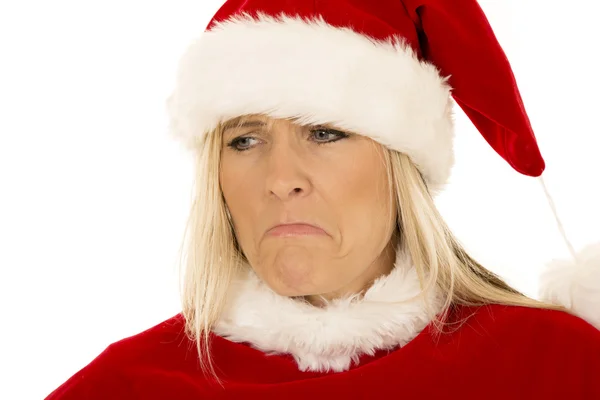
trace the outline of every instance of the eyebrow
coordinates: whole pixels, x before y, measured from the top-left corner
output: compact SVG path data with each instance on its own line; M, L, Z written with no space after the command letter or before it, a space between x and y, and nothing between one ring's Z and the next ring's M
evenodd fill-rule
M235 118L237 119L230 120L224 124L223 125L223 131L234 128L260 127L265 126L266 122L261 121L257 120L248 120L244 121L241 123L239 122L239 118Z

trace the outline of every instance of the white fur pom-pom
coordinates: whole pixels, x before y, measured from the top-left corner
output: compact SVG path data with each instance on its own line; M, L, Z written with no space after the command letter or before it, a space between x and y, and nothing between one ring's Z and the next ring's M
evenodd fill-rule
M600 329L600 243L595 243L587 246L577 254L577 262L564 260L556 260L548 264L548 268L542 273L540 284L540 300L563 306L569 309L574 313Z

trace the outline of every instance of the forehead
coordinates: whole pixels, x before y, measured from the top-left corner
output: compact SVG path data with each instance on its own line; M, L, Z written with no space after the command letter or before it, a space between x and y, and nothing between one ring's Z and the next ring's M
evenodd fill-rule
M265 127L269 129L277 122L286 122L301 127L312 127L316 126L340 130L350 134L351 133L355 134L356 133L330 123L323 123L317 124L305 123L301 123L299 117L277 118L262 114L249 114L232 118L221 123L223 131L239 128L260 127Z
M295 124L295 118L280 118L276 119L265 115L259 114L251 114L247 115L244 115L229 119L222 123L223 130L226 130L232 128L247 127L266 126L270 126L277 121L288 121Z

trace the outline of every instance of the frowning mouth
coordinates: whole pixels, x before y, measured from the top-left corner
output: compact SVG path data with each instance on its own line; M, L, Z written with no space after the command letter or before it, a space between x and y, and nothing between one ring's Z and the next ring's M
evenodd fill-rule
M292 237L297 236L320 235L327 235L327 233L322 229L313 225L300 223L294 223L292 224L283 224L277 225L270 229L266 232L266 236L277 237Z

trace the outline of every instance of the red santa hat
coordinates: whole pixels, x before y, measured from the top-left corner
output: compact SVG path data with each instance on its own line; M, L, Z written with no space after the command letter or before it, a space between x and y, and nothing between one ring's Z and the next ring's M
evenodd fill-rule
M476 0L286 0L227 0L212 19L203 35L191 44L181 59L175 89L168 101L171 132L192 147L220 122L241 115L262 113L277 118L296 117L301 124L330 124L365 135L390 148L407 154L420 170L432 193L438 192L448 180L454 160L452 98L459 105L493 149L517 172L539 178L545 167L510 65L486 17ZM543 276L542 298L570 307L578 314L600 327L600 245L588 248L583 255L577 255L569 244L577 265L554 264Z

